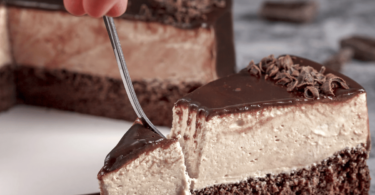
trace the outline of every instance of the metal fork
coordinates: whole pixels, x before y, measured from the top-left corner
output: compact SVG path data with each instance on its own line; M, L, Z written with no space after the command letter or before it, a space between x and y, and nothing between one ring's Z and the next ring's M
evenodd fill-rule
M143 111L143 110L139 103L138 99L134 90L130 76L128 72L126 64L121 46L116 29L113 18L111 17L104 16L103 18L107 29L108 33L114 52L124 85L130 102L132 106L138 117L139 118L155 132L164 138L166 137L151 123L151 122L147 117Z

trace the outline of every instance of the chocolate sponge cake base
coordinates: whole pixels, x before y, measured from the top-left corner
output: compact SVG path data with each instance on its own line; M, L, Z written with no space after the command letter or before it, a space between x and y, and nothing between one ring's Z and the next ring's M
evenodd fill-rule
M313 194L317 195L330 194L336 194L369 195L370 181L371 180L368 167L365 160L368 158L368 151L362 146L355 148L340 151L329 158L309 168L297 170L293 173L289 174L267 175L266 177L254 179L252 178L237 184L226 184L210 187L197 191L192 191L192 194L197 195L219 194L232 195L255 194L259 195L268 194L278 195L301 194Z
M14 78L14 75L13 68L11 65L7 65L0 68L0 111L3 111L8 109L14 105L16 101Z
M135 120L137 117L132 108L121 80L71 72L64 70L51 70L26 66L18 66L15 71L17 91L17 97L19 101L25 104L41 106L77 112L81 113L118 119L131 120ZM155 125L171 126L172 122L172 108L174 103L184 95L202 85L198 83L179 83L178 85L170 83L157 81L133 81L135 91L142 107L149 118Z

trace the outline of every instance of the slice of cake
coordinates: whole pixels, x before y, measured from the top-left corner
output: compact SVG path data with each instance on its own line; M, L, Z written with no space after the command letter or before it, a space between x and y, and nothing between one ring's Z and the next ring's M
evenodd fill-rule
M188 173L192 180L192 194L329 194L333 193L346 194L368 194L370 183L369 171L366 162L370 149L370 141L369 122L365 90L359 84L347 77L309 60L298 57L291 57L287 55L276 58L272 56L266 57L258 64L251 62L247 68L236 74L222 78L201 87L178 101L173 108L173 127L170 137L180 137Z
M17 65L16 73L18 98L25 103L121 119L134 120L136 116L128 102L104 23L102 19L72 16L63 9L63 0L13 0L8 2L8 9L9 31L14 58ZM198 0L183 0L178 2L163 0L130 0L126 13L115 21L124 54L136 93L145 112L153 123L160 125L171 125L173 103L189 92L210 81L234 72L235 61L232 24L231 0L211 0L202 2Z
M0 111L6 110L15 104L15 87L13 75L13 67L11 66L12 62L10 53L9 40L8 38L7 23L6 17L7 13L6 7L2 5L0 0Z
M144 126L138 119L124 136L113 150L107 156L103 167L100 171L98 175L101 193L101 195L139 194L156 195L164 194L173 195L184 195L190 194L189 190L190 180L186 172L186 168L184 164L184 157L179 143L177 139L165 139Z

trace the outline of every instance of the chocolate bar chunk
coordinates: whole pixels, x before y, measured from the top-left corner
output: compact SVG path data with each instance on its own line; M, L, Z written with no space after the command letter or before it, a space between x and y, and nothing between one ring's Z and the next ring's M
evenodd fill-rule
M375 38L371 37L362 36L354 35L354 36L347 38L343 39L340 43L342 48L346 47L351 48L354 52L354 58L359 60L368 61L375 61Z
M342 48L338 53L332 56L327 60L323 63L323 65L333 70L337 71L341 71L343 65L351 60L353 56L354 51L350 48L346 47L347 48Z
M280 21L296 23L306 23L312 21L316 15L318 6L317 2L313 1L283 1L281 2L269 1L264 2L259 14L263 18L272 21Z

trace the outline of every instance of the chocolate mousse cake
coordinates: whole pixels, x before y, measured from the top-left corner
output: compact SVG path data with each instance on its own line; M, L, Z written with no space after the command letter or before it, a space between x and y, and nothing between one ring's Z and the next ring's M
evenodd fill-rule
M113 150L107 156L103 167L98 174L98 178L100 186L101 195L139 194L156 195L164 194L173 195L186 195L190 194L189 188L190 180L186 172L182 150L177 139L165 139L144 126L138 119L124 136Z
M0 3L0 111L6 110L15 104L15 87L13 75L13 67L11 66L12 62L11 54L10 50L6 18L7 11L5 6L1 5L1 0Z
M70 16L64 9L63 0L12 0L7 2L9 31L13 56L16 66L15 74L18 100L26 104L43 106L120 119L134 120L136 117L126 96L111 45L102 19ZM126 13L115 21L127 64L137 95L144 110L152 122L158 125L171 125L173 103L186 94L206 83L229 74L234 73L235 61L232 24L232 0L182 0L177 2L168 0L130 0Z
M369 169L366 163L370 149L370 141L369 122L365 90L353 80L339 73L307 59L287 55L276 58L271 55L257 64L252 61L247 68L238 73L219 79L201 87L177 101L173 109L173 125L170 137L179 139L184 155L188 173L192 180L191 190L193 194L368 194L370 185Z

